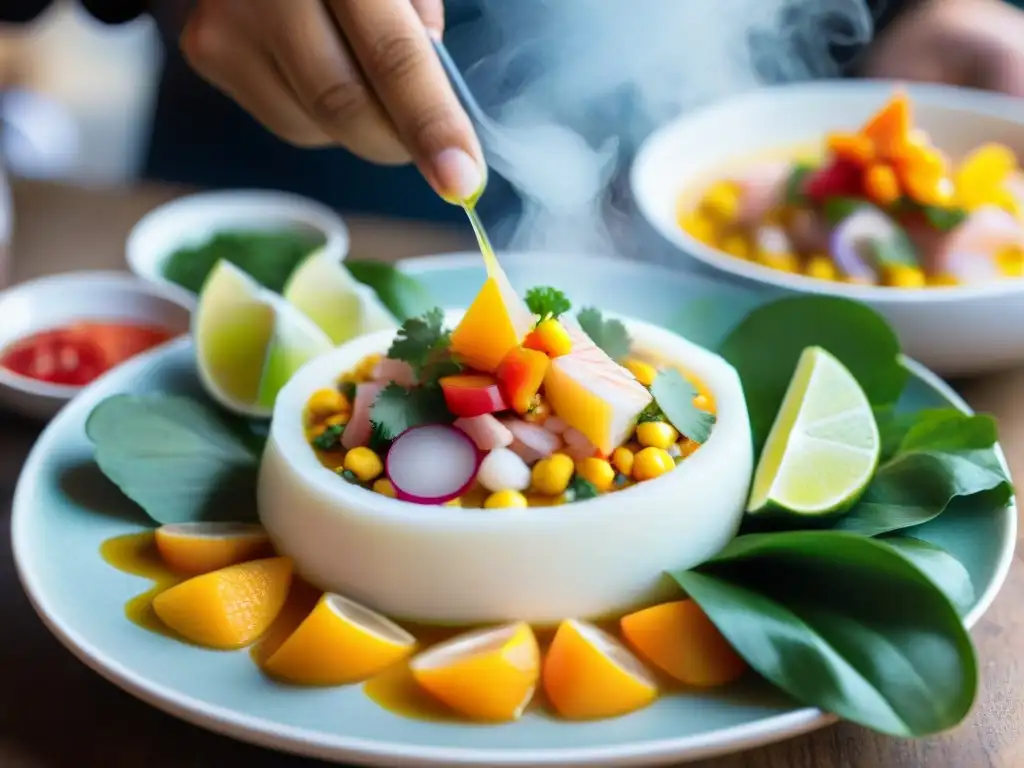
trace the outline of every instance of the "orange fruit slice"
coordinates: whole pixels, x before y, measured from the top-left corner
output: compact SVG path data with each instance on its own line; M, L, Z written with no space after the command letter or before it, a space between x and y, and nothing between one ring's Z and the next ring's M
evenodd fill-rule
M416 639L399 626L378 613L336 594L324 594L312 611L295 630L266 660L263 667L272 676L294 683L309 685L341 685L369 678L406 657L415 647Z
M723 685L741 677L747 668L745 661L740 657L699 606L692 600L682 600L658 605L629 614L621 619L620 624L624 637L641 655L673 678L691 686L708 687Z
M421 687L455 711L473 720L497 722L518 719L532 698L539 677L540 655L535 635L527 623L519 623L465 633L433 647L417 655L410 663L412 675Z
M266 631L284 606L292 579L293 568L290 558L276 557L239 564L191 578L157 595L152 604L157 615L165 625L186 639L209 648L232 650L251 644Z
M163 561L174 571L185 574L201 574L250 560L271 556L274 552L269 537L262 527L254 524L198 522L162 525L155 533L155 543Z
M554 708L564 718L578 720L606 718L625 714L649 705L657 696L657 683L647 668L620 641L592 624L577 620L566 620L561 623L550 646L543 668L543 684L546 695Z

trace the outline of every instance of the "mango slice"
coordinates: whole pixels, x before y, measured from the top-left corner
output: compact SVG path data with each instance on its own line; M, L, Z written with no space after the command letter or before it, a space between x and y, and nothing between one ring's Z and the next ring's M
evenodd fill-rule
M510 349L519 345L521 341L532 328L534 317L512 287L501 267L496 264L489 270L489 276L451 336L451 351L469 367L493 374Z

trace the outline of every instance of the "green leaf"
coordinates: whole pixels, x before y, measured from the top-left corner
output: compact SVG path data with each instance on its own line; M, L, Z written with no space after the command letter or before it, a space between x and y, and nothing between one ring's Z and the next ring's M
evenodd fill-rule
M861 385L873 406L883 407L896 402L908 377L908 372L899 362L899 344L896 336L883 318L864 305L848 300L830 297L803 296L782 299L753 310L738 324L720 346L720 354L736 368L742 382L747 402L756 450L760 451L778 411L802 351L809 346L821 346L838 358L851 372Z
M392 382L379 393L371 409L371 420L379 440L392 440L410 428L427 424L450 423L453 419L445 404L443 393L435 386L406 389Z
M974 702L977 686L977 664L971 641L956 610L945 594L900 550L878 540L843 533L802 531L737 537L721 554L695 570L670 574L702 608L732 645L760 675L804 704L816 706L851 721L891 735L919 737L943 731L961 722Z
M929 224L936 229L943 232L949 232L957 227L967 219L967 213L963 209L955 208L943 208L925 205L921 210Z
M860 501L848 514L834 522L833 529L874 536L926 523L941 514L957 498L978 496L987 508L999 508L1009 502L1013 492L1009 479L995 451L997 431L994 419L985 415L970 415L951 408L928 410L890 421L882 432L884 445L899 441L895 452L880 466Z
M577 315L577 319L581 327L591 340L615 361L621 361L630 354L632 342L627 330L623 324L617 319L604 319L600 311L593 307L588 307L581 310Z
M346 259L343 263L355 279L373 289L387 309L401 322L423 315L437 306L426 287L417 279L403 272L391 264L375 261L366 261Z
M869 246L875 263L881 266L896 266L915 267L919 265L917 257L917 250L906 231L894 224L896 228L889 238L872 241Z
M433 383L440 377L457 373L461 367L452 357L450 349L451 334L444 326L444 314L441 309L434 307L422 316L405 320L399 330L386 356L392 359L405 361L412 366L420 382L426 384Z
M328 451L337 447L344 432L344 425L337 424L326 427L322 433L315 437L312 441L313 446L320 451Z
M557 289L549 287L535 287L528 290L524 299L529 311L543 319L548 317L557 318L571 309L571 304L566 295Z
M791 170L786 182L784 196L786 205L793 206L797 206L806 202L807 198L804 188L804 184L808 176L816 170L814 165L806 163L797 163Z
M595 498L599 495L596 485L582 477L576 476L572 480L565 493L565 497L567 501L578 501Z
M863 199L858 198L839 196L827 198L824 202L822 208L823 213L829 225L834 226L859 210L865 208L875 208Z
M95 459L102 472L158 524L204 521L255 521L257 517L255 494L258 458L236 428L211 407L190 398L164 395L140 396L118 395L105 400L94 408L86 424L86 434L95 446Z
M693 402L698 393L694 386L676 369L668 369L659 373L649 389L658 407L672 426L681 434L698 443L704 443L710 435L715 419L713 415L696 407ZM641 414L641 420L646 412Z
M882 541L908 559L932 581L951 601L961 616L965 615L975 603L975 591L968 571L958 560L940 547L917 538L892 536L885 537Z

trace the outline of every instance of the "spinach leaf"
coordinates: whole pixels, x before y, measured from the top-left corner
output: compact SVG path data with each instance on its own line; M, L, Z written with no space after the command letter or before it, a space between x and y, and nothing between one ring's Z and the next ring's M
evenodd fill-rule
M191 398L165 395L143 396L118 395L105 400L94 408L86 424L86 434L95 446L95 459L101 471L156 522L161 524L204 521L255 521L258 457L253 448L257 438L250 432L250 437L211 407Z
M740 536L712 560L694 570L669 574L707 614L732 645L760 675L796 699L887 734L916 737L935 733L956 725L966 716L975 698L978 674L974 648L952 602L912 560L924 561L919 548L907 557L909 546L899 542L895 548L881 540L837 532L798 532Z
M744 387L754 440L755 450L759 453L777 414L801 353L808 346L821 346L837 357L850 371L861 385L873 406L886 406L897 401L909 374L900 362L898 339L883 318L868 307L852 301L830 297L803 296L783 299L752 310L729 334L720 347L719 353L736 368Z
M352 260L346 259L343 263L355 279L373 289L384 305L401 323L411 318L423 315L437 306L426 287L415 278L404 273L394 266L383 262Z

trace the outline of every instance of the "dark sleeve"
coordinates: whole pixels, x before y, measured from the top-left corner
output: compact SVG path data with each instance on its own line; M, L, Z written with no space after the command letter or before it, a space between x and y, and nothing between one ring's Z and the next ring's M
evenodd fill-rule
M118 24L132 20L146 11L147 0L80 0L83 7L99 21L110 24ZM0 23L17 24L33 21L52 5L53 0L0 0Z
M905 14L915 7L921 4L922 0L869 0L868 5L871 9L874 20L874 38L876 39L885 33L900 16ZM847 51L847 58L844 64L845 73L850 76L857 76L866 54L870 49L870 44L860 49Z

